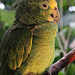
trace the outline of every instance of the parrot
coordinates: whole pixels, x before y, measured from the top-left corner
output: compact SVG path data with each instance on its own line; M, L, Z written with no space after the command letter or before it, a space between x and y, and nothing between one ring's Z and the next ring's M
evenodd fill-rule
M0 48L0 60L1 64L0 69L0 75L42 75L48 70L54 59L55 55L55 40L56 34L58 31L58 27L57 23L60 17L60 15L57 4L56 0L21 0L21 1L16 8L15 19L11 27L5 32L3 37L1 41Z

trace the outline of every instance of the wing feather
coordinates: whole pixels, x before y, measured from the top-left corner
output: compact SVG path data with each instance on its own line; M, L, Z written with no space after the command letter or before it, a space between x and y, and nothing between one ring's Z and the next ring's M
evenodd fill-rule
M20 67L23 61L24 63L27 58L29 53L30 53L32 45L32 34L29 28L17 28L19 27L13 28L14 27L10 28L11 29L7 30L2 40L1 45L1 52L3 55L2 54L3 57L6 56L8 61L8 64L9 68L13 69L14 70Z

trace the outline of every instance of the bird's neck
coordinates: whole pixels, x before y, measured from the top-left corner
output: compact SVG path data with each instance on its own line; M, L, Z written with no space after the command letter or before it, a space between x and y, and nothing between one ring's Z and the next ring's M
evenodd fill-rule
M50 23L44 23L44 24L37 26L39 25L35 26L33 33L34 35L39 37L44 38L51 39L56 37L56 34L58 30L58 26L56 24Z

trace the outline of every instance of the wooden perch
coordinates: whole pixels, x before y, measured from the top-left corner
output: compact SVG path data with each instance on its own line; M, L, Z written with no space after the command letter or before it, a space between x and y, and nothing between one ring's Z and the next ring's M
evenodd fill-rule
M48 72L47 70L47 73L43 75L58 75L59 71L61 70L70 63L75 59L75 48L72 50L67 54L55 63L52 65L51 66L49 70Z

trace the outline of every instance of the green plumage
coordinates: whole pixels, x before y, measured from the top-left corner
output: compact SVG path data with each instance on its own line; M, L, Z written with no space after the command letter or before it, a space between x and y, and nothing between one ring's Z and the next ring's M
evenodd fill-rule
M50 21L51 18L50 19L50 14L52 14L52 10L55 10L50 8L49 4L50 0L45 0L47 1L41 0L42 1L38 0L22 0L18 7L17 6L16 13L16 20L14 22L13 26L6 31L3 37L2 41L0 45L0 60L2 63L0 70L1 74L2 75L26 75L30 73L32 73L36 75L37 74L43 74L46 70L52 63L54 59L55 40L56 34L58 30L57 24L56 26L53 21L57 18L52 17L54 19ZM44 7L43 4L49 5L48 6L48 8ZM55 15L57 16L60 14ZM53 15L55 16L54 13Z
M34 33L32 45L32 49L30 53L26 62L21 65L21 66L17 71L24 75L25 74L27 74L29 72L36 74L40 74L44 72L49 66L50 68L50 66L54 59L54 51L55 47L54 43L55 45L55 40L56 34L58 27L57 29L57 25L53 26L52 27L52 23L47 23L49 24L46 23L44 24L37 27L36 26L33 32Z

